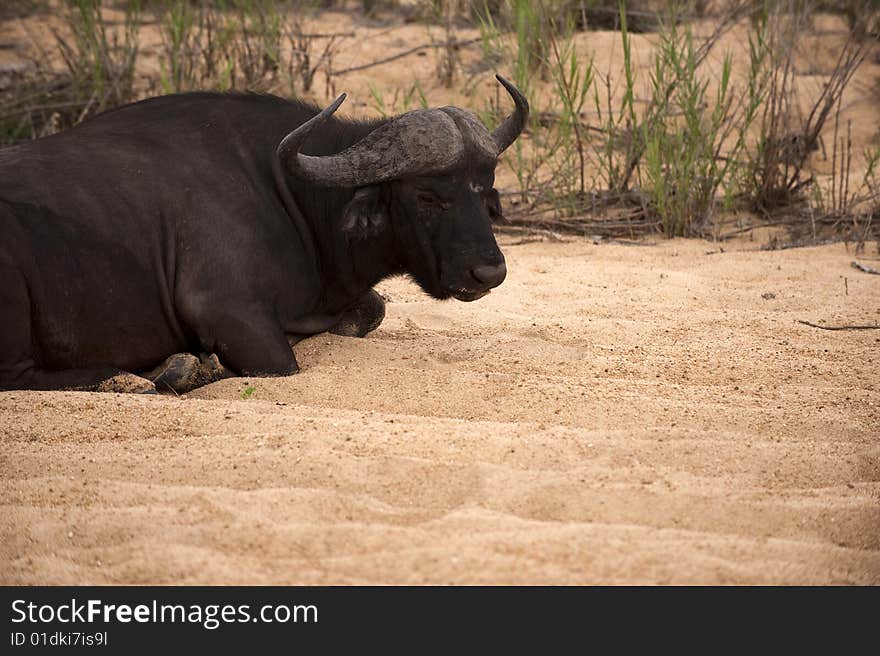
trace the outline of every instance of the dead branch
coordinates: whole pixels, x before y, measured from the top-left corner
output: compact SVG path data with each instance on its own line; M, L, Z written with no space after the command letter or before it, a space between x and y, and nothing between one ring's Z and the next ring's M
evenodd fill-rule
M851 261L851 266L854 268L869 274L880 275L880 270L873 268L855 261Z
M292 32L290 35L296 38L315 39L325 39L348 38L352 38L356 36L355 31L349 31L345 32L312 33L306 32Z
M391 62L411 55L424 50L435 48L445 48L455 46L459 47L471 45L480 42L480 38L468 39L470 40L460 41L456 40L438 43L433 43L425 44L411 48L400 53L364 64L344 69L331 71L329 74L335 76L363 70Z
M759 223L723 233L717 237L719 241L724 241L732 237L752 231L756 229L791 224L796 222L788 218L779 220Z
M512 225L499 225L495 227L495 231L502 234L517 234L542 237L555 242L568 242L560 234L546 229L535 227Z
M861 330L880 329L880 325L847 325L825 326L802 320L797 320L798 323L823 330L837 331L856 330Z

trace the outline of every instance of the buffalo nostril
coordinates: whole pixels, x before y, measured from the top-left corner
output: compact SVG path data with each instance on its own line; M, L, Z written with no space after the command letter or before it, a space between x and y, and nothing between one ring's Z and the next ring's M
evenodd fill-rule
M488 287L496 287L502 283L506 276L506 264L503 262L497 265L484 265L475 267L471 272L474 278Z

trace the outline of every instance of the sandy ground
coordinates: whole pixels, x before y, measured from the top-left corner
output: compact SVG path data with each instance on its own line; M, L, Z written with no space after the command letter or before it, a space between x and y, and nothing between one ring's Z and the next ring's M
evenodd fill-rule
M775 252L718 251L708 242L680 241L641 246L603 245L582 241L505 245L511 275L501 288L474 304L431 301L404 279L381 286L391 299L385 324L365 340L320 335L295 347L304 371L288 379L225 380L180 398L106 394L13 392L0 394L2 509L0 516L0 582L8 584L199 583L551 583L880 583L880 331L829 332L797 324L796 319L834 323L880 323L880 278L855 271L843 245Z

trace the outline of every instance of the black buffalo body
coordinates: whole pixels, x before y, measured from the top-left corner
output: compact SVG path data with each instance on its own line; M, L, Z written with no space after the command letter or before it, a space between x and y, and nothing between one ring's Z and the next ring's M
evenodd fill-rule
M528 108L518 91L502 79L516 101L517 111L491 135L468 114L455 108L421 110L392 119L372 122L343 121L332 116L342 98L321 113L309 105L272 96L197 93L155 98L108 112L60 134L0 151L0 389L95 389L124 372L148 372L176 353L214 353L232 374L285 375L298 371L291 343L308 335L329 330L360 336L379 325L385 308L372 287L388 275L409 274L433 297L475 300L504 279L504 260L492 234L491 219L501 213L493 183L497 155L520 134Z

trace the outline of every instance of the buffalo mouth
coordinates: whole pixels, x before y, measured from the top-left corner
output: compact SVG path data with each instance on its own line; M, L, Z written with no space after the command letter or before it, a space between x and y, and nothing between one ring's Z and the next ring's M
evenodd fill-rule
M471 302L479 299L489 294L491 290L470 291L470 290L461 289L451 292L451 295L457 300L467 302Z

